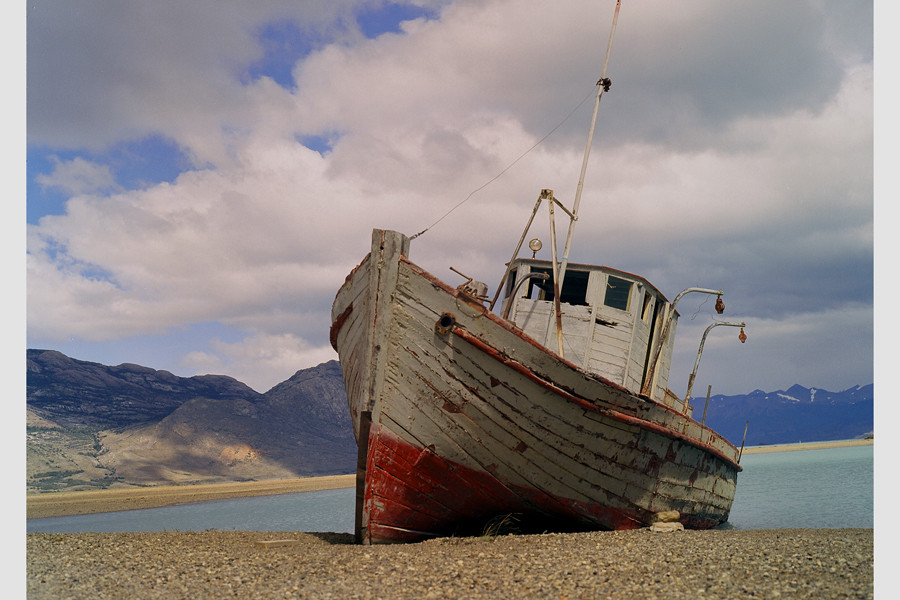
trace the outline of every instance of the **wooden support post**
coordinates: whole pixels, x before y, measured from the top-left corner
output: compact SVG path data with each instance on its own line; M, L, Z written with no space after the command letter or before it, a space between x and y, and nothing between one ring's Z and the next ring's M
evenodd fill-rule
M745 441L746 439L746 435L749 424L749 420L747 420L742 440L742 442L738 458L738 463L740 463L740 459L741 459Z
M705 424L707 413L710 397L711 389L711 385L709 385L708 388L704 410L701 424L705 426Z

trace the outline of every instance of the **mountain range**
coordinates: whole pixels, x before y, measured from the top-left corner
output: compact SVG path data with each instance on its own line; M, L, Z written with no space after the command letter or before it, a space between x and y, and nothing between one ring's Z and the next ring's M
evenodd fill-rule
M275 479L355 472L357 452L339 362L333 361L297 371L292 377L261 394L233 378L219 375L180 377L168 372L127 363L113 366L78 360L53 350L28 349L27 354L27 488L29 492L151 485ZM707 407L705 398L693 398L694 418L701 420L705 409L707 424L737 446L850 439L873 434L873 384L835 392L796 385L784 391L712 396Z
M27 490L32 491L102 488L114 485L149 485L273 479L355 472L357 453L339 364L335 360L299 372L262 395L232 377L213 375L178 377L169 372L126 363L114 367L74 359L52 350L27 350Z
M747 431L745 442L747 446L853 439L871 436L874 432L874 384L854 387L838 392L795 385L784 391L766 392L758 389L746 395L712 395L707 409L705 397L692 399L694 418L702 422L704 407L707 413L706 424L733 443L741 446L745 427Z

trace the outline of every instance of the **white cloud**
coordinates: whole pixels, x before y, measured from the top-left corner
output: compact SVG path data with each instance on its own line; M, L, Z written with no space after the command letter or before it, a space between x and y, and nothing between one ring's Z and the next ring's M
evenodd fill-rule
M84 330L111 331L125 327L131 334L143 327L152 332L174 324L260 312L316 294L332 294L338 277L332 269L349 269L356 257L345 252L326 223L337 221L342 203L327 202L334 189L323 184L319 155L296 144L289 150L292 169L273 165L263 156L255 156L246 169L225 172L204 171L184 175L174 183L108 196L82 196L70 200L67 215L48 216L31 228L28 290L33 327L55 329L59 336L82 335ZM59 302L60 296L76 282L80 288L94 289L91 302ZM81 313L78 318L54 319L63 308Z
M48 146L98 150L116 142L157 134L176 139L187 146L200 165L225 160L229 133L252 124L262 88L272 90L264 81L244 87L241 77L246 69L264 56L257 37L265 25L280 20L292 20L305 35L350 40L360 37L350 11L378 2L365 0L338 0L300 3L284 0L248 3L208 0L117 3L114 7L101 0L86 0L76 4L52 0L29 4L27 8L29 142Z
M165 11L145 7L140 27L130 4L108 13L91 3L77 14L43 2L33 10L34 95L29 97L30 144L91 149L158 131L176 142L198 165L173 181L133 191L113 188L114 171L94 158L61 162L41 182L71 190L65 214L48 216L29 228L28 318L30 338L100 340L148 334L191 323L217 321L241 330L247 338L186 354L184 365L222 369L261 390L331 353L326 334L331 300L346 274L367 252L372 227L393 228L411 235L430 225L529 149L591 91L605 51L614 2L556 4L499 1L448 3L439 20L409 22L403 32L365 41L345 25L351 1L329 7L275 2L214 12L205 1ZM820 289L796 289L797 273L814 273L817 286L836 276L866 282L861 263L872 250L872 67L861 43L843 32L839 47L858 49L838 57L824 44L833 18L818 2L741 7L696 1L674 10L667 1L623 6L611 61L612 91L604 96L572 258L640 271L671 296L692 284L748 290L742 313L758 323L772 310L759 297L800 294L812 316L833 308ZM412 259L452 283L449 265L494 286L542 187L571 206L590 114L590 100L560 130L413 244ZM261 25L281 16L301 19L307 31L339 31L333 42L294 65L295 91L264 78L248 83L240 75L261 53L254 36ZM321 155L296 141L304 135L336 136L332 150ZM546 229L546 212L540 213L536 235ZM834 260L852 257L835 273Z
M80 157L76 157L69 161L63 161L56 157L51 157L55 167L50 175L41 174L36 177L36 182L43 186L59 188L62 192L72 195L77 195L114 190L118 188L111 170L109 166L88 161Z
M234 377L262 393L293 375L299 369L338 359L330 345L320 346L313 346L303 339L291 334L255 334L238 343L228 343L215 340L212 345L217 355L206 364L226 371ZM193 363L194 367L198 366L197 356L190 356L185 359L185 364Z

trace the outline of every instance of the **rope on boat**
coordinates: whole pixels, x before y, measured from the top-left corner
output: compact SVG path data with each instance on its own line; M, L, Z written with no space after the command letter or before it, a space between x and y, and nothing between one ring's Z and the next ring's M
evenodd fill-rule
M423 234L438 224L477 193L498 179L528 154L536 148L573 116L573 115L589 98L593 96L595 85L587 95L554 127L531 147L519 156L496 175L485 183L471 192L466 198L459 202L433 223L421 231L409 237L411 241Z

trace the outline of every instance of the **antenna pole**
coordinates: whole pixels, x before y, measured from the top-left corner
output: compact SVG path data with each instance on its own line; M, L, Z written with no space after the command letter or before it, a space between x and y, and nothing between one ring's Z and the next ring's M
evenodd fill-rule
M585 149L579 180L577 186L573 208L562 259L559 269L559 285L561 290L567 266L569 253L574 233L574 228L578 213L586 171L600 103L603 92L608 90L608 82L606 78L606 73L617 23L621 0L617 0L605 58L603 65L601 77L597 84L598 88L587 143Z

